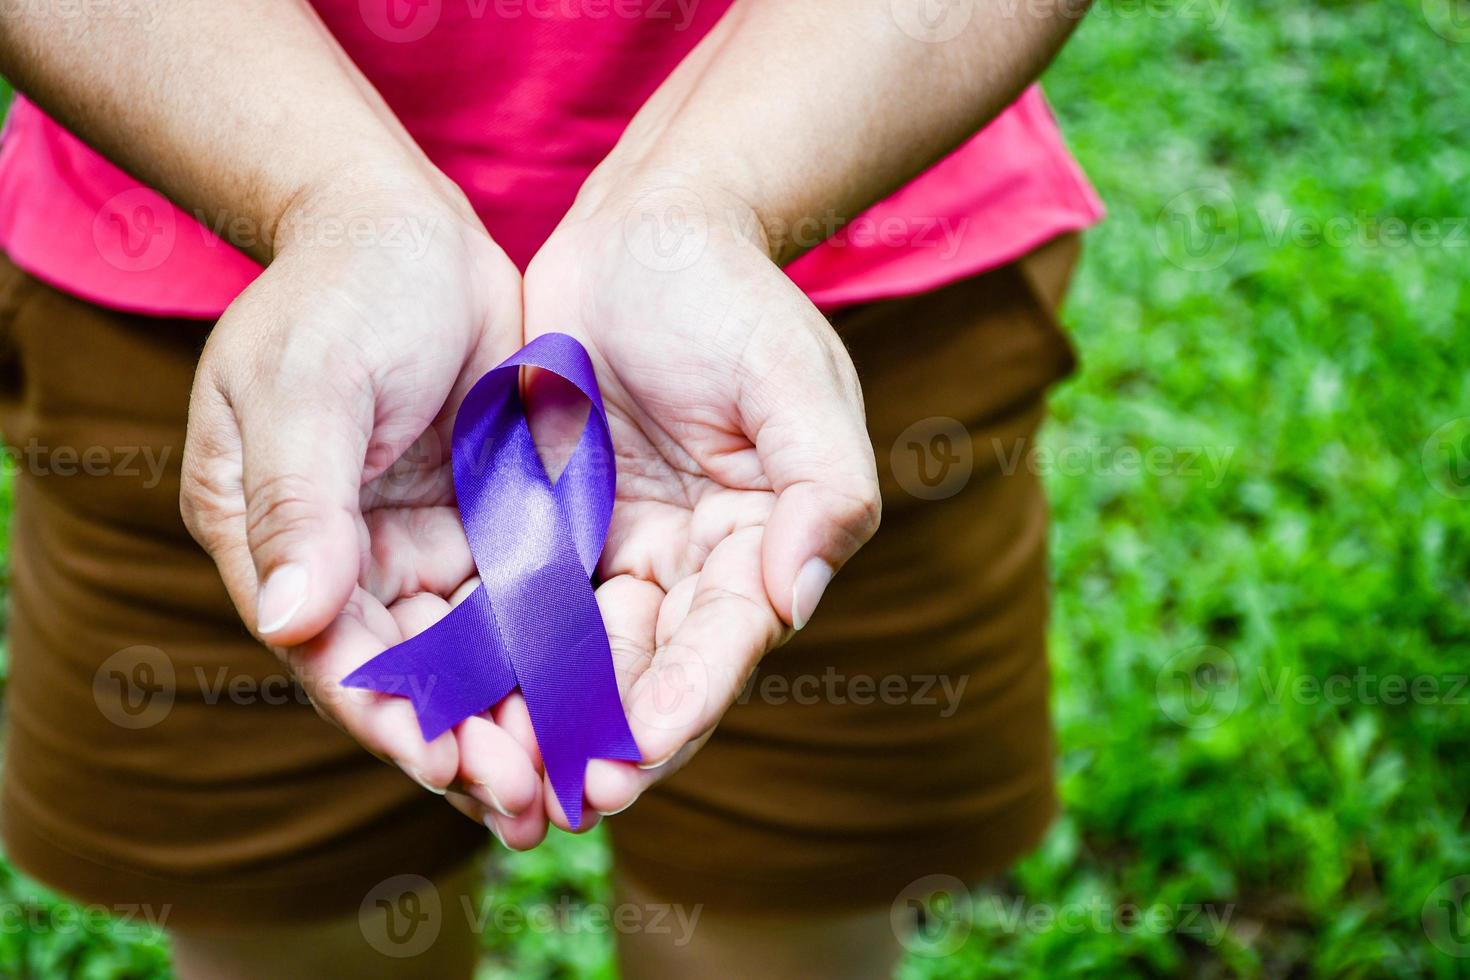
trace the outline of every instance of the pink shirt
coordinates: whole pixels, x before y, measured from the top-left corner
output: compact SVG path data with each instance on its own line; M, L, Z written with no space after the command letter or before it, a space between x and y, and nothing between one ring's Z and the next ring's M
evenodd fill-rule
M490 232L522 269L564 214L586 176L614 144L637 109L735 0L314 0L320 16L430 157L463 188ZM796 230L823 243L787 268L789 275L824 309L930 289L1012 260L1059 234L1087 226L1101 217L1101 204L1065 147L1040 90L1033 87L984 130L894 195L879 202L830 239L820 223ZM0 245L18 266L62 289L100 305L155 315L214 318L261 270L201 224L103 159L24 99L17 97L0 144Z

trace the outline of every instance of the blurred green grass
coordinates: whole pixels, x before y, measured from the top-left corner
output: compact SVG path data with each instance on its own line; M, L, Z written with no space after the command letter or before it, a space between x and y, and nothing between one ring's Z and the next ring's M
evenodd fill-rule
M1469 873L1470 712L1455 680L1470 670L1470 505L1464 498L1469 422L1442 446L1430 437L1470 413L1470 202L1470 22L1453 0L1322 0L1285 5L1185 0L1103 0L1046 78L1071 145L1108 202L1111 218L1091 234L1066 315L1085 369L1058 391L1044 449L1083 463L1048 472L1055 510L1053 655L1065 814L1039 851L988 890L935 942L914 942L904 977L1200 976L1449 977L1470 973L1470 962L1434 946L1425 927L1458 875ZM0 973L9 976L165 976L163 943L128 930L102 932L0 929ZM606 846L597 833L500 862L492 888L496 904L608 901ZM613 975L608 936L593 930L488 935L484 976ZM50 916L66 907L8 869L0 869L0 904L30 903ZM1034 909L1103 909L1081 929L1010 914ZM1387 676L1436 682L1437 694L1396 705ZM1223 930L1195 928L1182 920L1198 904L1229 923ZM1129 907L1172 911L1174 926L1139 924ZM1430 230L1439 240L1400 243L1393 221ZM1118 450L1156 451L1156 465L1130 466ZM1336 677L1352 682L1346 698L1312 688Z

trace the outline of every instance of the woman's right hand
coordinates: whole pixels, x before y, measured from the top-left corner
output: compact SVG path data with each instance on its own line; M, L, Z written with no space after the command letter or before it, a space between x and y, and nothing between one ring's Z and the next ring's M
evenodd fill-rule
M454 412L473 382L521 345L521 285L518 271L487 233L457 190L428 181L358 186L346 181L294 203L278 227L274 260L223 314L205 346L194 383L184 458L182 512L192 535L211 553L245 624L282 658L324 716L434 792L450 791L450 801L473 818L484 819L512 848L535 846L545 833L539 760L524 703L517 696L426 744L408 699L341 687L342 678L389 646L432 625L474 586L476 573L454 503L450 450Z

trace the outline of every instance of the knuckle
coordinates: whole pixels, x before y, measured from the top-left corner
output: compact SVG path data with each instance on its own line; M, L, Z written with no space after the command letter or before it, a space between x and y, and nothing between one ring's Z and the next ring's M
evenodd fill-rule
M758 599L738 590L723 586L709 586L696 599L698 607L711 606L720 606L743 622L748 617L755 621L767 618L770 613L769 607L764 598Z
M784 626L764 596L756 597L738 590L716 585L707 589L696 601L698 608L719 607L723 619L732 623L740 623L753 640L742 652L743 656L730 664L704 662L706 669L727 688L732 685L737 689L745 683L749 673L766 653L778 646L783 638ZM692 656L701 656L691 647L682 645Z
M311 480L299 474L281 474L265 479L248 493L246 533L252 552L304 536L319 519L320 510Z
M241 499L238 478L230 475L227 468L218 460L201 460L197 454L186 453L181 472L180 513L186 528L198 543L208 551L213 551L221 544L219 529L241 513Z
M624 633L608 630L609 647L614 663L620 671L631 675L639 668L645 668L652 658L652 651L644 644Z
M241 515L243 505L238 433L228 412L221 409L221 394L202 366L192 392L180 476L180 512L186 527L197 541L209 551L219 542L218 528Z
M866 542L876 531L881 522L882 503L876 479L852 478L839 487L835 488L834 512L838 525L852 534L859 544Z

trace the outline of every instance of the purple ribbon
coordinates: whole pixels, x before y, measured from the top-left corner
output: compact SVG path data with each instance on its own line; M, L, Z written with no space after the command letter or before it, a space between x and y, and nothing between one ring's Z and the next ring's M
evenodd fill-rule
M572 827L580 827L586 763L596 757L638 762L641 757L621 705L609 643L590 580L605 542L614 500L615 464L607 417L590 359L578 340L556 332L538 337L478 381L462 403L453 428L452 465L461 518L482 584L435 626L385 651L345 679L344 685L410 697L427 741L496 704L518 686L523 692L550 782ZM520 395L519 370L524 365L549 371L572 383L590 401L591 411L572 457L553 486L536 451Z

